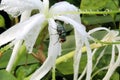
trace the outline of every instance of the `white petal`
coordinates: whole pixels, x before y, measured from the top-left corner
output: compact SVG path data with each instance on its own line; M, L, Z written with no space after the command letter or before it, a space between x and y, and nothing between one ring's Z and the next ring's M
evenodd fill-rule
M23 25L19 24L16 25L7 30L1 34L0 35L0 46L1 46L13 40L20 34L22 33L20 32L24 29Z
M81 36L80 36L78 31L75 29L75 33L76 47L76 51L74 55L74 79L72 80L77 80L78 76L79 68L80 60L82 55L82 51L81 50L84 43L84 42L81 38Z
M119 53L117 58L113 65L111 65L106 74L104 78L102 79L105 80L110 80L110 78L116 69L120 64L120 45L116 45L118 50L118 54Z
M101 40L103 41L112 42L110 41L114 42L116 38L117 35L118 37L119 32L117 31L112 30L108 32L106 36L103 36L105 37Z
M107 47L107 45L102 51L97 58L96 62L93 68L93 71L95 69L98 64L100 60L103 56ZM92 56L94 56L94 55L98 49L97 47L95 50L94 48L95 51Z
M87 32L86 34L86 30L85 26L78 22L68 17L64 16L58 16L54 17L55 19L63 21L66 23L68 23L72 25L79 33L81 36L81 37L86 36Z
M10 72L12 70L14 62L16 61L19 49L22 43L22 40L18 40L15 44L15 47L14 45L13 51L11 55L10 59L6 68L7 71Z
M33 16L27 20L23 22L19 23L16 25L12 27L0 35L0 46L1 46L15 39L20 40L18 39L23 40L21 39L25 40L26 46L30 53L32 50L33 46L35 43L37 37L41 28L42 25L43 27L42 23L46 20L45 19L44 15L38 14L37 14Z
M48 14L49 6L49 0L43 0L43 7L42 12L43 10L44 14Z
M19 15L26 10L39 9L41 8L42 2L39 0L33 0L35 1L31 0L2 0L0 8L0 10L4 10L3 9L9 14L10 14L15 17Z
M43 64L32 76L30 80L39 80L50 71L50 69L54 66L55 62L56 59L59 54L60 54L61 50L61 45L58 41L59 36L56 34L56 30L55 30L57 26L52 18L51 20L50 18L49 23L49 27L50 41L48 51L48 58L47 59Z
M113 43L112 48L112 52L111 56L110 67L113 65L114 65L115 59L115 45Z
M78 79L78 80L82 80L82 79L84 76L86 72L87 68L87 66L86 66L83 71L79 78Z
M73 19L76 20L76 18L79 18L80 21L80 16L77 14L78 15L74 14L76 15L72 14L65 14L65 12L68 13L66 12L71 12L78 11L78 8L71 4L65 1L61 1L63 2L59 2L55 4L51 7L49 13L50 11L50 15L54 15L53 16L64 13L63 15L66 16L68 16Z
M105 30L109 32L110 30L104 27L97 27L99 28L95 28L91 30L89 30L88 34L91 34L97 31L101 30Z
M27 24L25 25L23 30L20 35L19 34L17 38L20 39L21 38L25 40L25 42L27 49L29 52L30 53L31 53L34 45L39 34L42 27L44 27L44 22L47 22L44 20L46 20L45 16L41 14L37 14L33 16L30 18L30 19L23 23Z
M87 38L85 38L85 43L87 51L87 69L86 80L90 80L91 75L92 71L92 53L89 42Z
M40 80L48 73L55 62L55 58L54 60L50 55L45 61L41 67L35 71L35 74L34 72L30 80Z
M21 22L22 22L28 19L31 15L31 10L27 10L25 11L21 14L20 21Z
M57 56L57 55L61 53L61 43L59 41L59 35L57 34L57 30L54 29L57 29L57 25L53 19L49 19L49 28L50 42L50 46L49 44L50 47L48 48L54 47L56 48L51 48L54 50L49 49L50 53L49 51L48 57L50 55L54 55L53 54Z

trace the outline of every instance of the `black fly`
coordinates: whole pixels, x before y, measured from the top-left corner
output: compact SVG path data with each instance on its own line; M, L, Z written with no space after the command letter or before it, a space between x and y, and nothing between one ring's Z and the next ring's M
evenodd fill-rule
M66 31L62 23L63 22L57 21L55 22L59 25L57 25L57 30L59 37L59 42L65 42L66 40Z

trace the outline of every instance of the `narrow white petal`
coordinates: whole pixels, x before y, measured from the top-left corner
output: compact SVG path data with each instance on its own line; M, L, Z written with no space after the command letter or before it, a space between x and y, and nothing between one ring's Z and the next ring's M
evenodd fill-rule
M86 80L90 80L92 71L92 54L91 50L88 39L86 37L85 39L85 43L87 51L87 71Z
M45 61L41 67L35 71L35 74L34 72L30 80L41 80L50 70L55 62L55 58L54 60L50 55Z
M111 59L109 67L112 67L110 66L114 65L115 59L115 45L113 43L112 48L112 52Z
M100 60L103 56L107 47L107 45L103 50L98 57L96 62L93 68L93 71L95 69ZM92 54L92 56L93 56L93 55Z
M118 54L119 53L117 58L115 62L108 70L104 78L102 79L105 80L109 80L112 75L116 69L120 64L120 45L116 45L118 50Z
M83 71L79 78L77 79L80 80L81 80L84 76L86 72L87 68L87 66L86 66Z
M13 66L14 62L15 62L17 57L18 51L22 43L22 40L18 40L15 44L13 51L11 55L10 59L6 68L7 71L10 72Z
M50 41L48 51L48 57L41 67L33 74L30 80L39 80L50 71L50 69L54 66L55 62L56 59L59 54L60 54L61 50L61 45L58 41L59 36L56 34L56 30L54 30L58 27L57 26L53 19L50 19L49 22L49 27Z
M43 8L44 14L47 14L49 9L49 0L43 0Z
M81 36L80 36L78 31L75 29L75 33L76 47L76 51L74 57L74 79L72 80L77 80L78 76L79 67L80 61L82 55L82 51L81 50L84 43L84 42L85 41L81 40Z
M120 32L112 30L110 31L103 37L102 41L113 42L114 42L119 33Z
M93 69L93 71L99 61L103 55L106 48L104 48L104 49L97 60L97 61L94 66ZM87 64L79 78L77 79L80 80L84 77L84 76L86 72L87 68ZM93 56L96 52L98 49L97 48L93 50L92 55Z
M79 51L80 52L75 53L74 58L74 79L72 80L77 80L78 79L79 67L81 56L82 55L81 51L82 53L81 49L81 47Z
M110 30L106 28L102 27L97 27L99 28L95 28L91 30L89 30L88 34L91 34L95 32L100 30L104 30L109 32Z
M31 10L27 10L25 11L21 14L20 21L21 22L22 22L28 19L31 15Z

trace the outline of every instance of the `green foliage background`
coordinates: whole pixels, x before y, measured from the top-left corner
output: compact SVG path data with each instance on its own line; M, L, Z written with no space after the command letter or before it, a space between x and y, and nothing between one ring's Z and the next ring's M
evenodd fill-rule
M81 14L82 23L86 26L87 30L89 30L96 27L105 26L111 29L114 29L119 30L120 26L120 13L119 9L120 5L120 1L118 0L64 0L69 2L72 4L73 4L79 8L81 9L79 10L89 12L88 14ZM31 55L28 55L24 47L21 47L20 56L22 57L15 63L17 63L17 67L14 68L11 74L5 71L5 69L9 60L11 53L12 49L6 49L1 48L2 56L0 58L0 80L28 80L30 76L42 63L41 63L35 58ZM62 62L56 65L56 80L62 80L63 78L66 80L72 80L73 72L73 57L70 58L66 60L66 59ZM74 34L73 29L70 25L66 25L65 27L67 31L68 35L67 36L67 41L64 43L62 45L63 51L62 49L62 54L60 57L65 55L66 54L67 54L75 49L75 45L74 42L75 42L74 38ZM108 48L104 56L101 60L100 62L93 73L95 72L106 65L109 64L111 51L109 47ZM86 53L83 53L82 59L81 60L79 73L81 74L86 64L87 60ZM1 13L0 18L0 29L2 30L1 32L5 31L1 29L3 29L7 30L6 23L5 25L6 17L3 17ZM42 45L44 46L44 50L43 51L46 56L47 54L47 50L49 39L48 41L48 36L47 36L42 39L43 44ZM100 72L93 77L93 80L101 80L104 76L106 72L106 70ZM118 68L111 78L111 80L120 80L120 68ZM101 31L91 35L94 36L96 38L102 38L106 33ZM50 72L42 79L45 80L51 80L51 72ZM96 54L93 59L93 62L95 62L97 57L101 51L103 47L101 48L100 48ZM51 5L57 2L62 1L60 0L50 0L50 3ZM12 23L13 26L16 20L10 17L9 17ZM91 14L95 11L98 12L98 13L98 14ZM105 13L110 11L113 12L113 13L108 14ZM35 53L37 51L37 47L35 47L34 50ZM105 12L101 14L100 15L99 12ZM114 12L114 11L118 11L119 12L115 13ZM10 24L9 27L11 26ZM40 44L35 44L38 45ZM116 56L117 58L117 55Z

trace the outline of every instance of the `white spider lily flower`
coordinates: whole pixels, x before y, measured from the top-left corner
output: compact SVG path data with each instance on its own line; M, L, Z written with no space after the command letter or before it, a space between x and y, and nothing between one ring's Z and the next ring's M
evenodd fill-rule
M27 0L17 0L17 2L13 0L12 1L12 2L8 0L3 0L1 5L0 10L3 9L7 12L13 16L17 16L25 11L29 10L30 9L39 9L40 11L40 13L35 15L28 19L23 21L12 27L0 35L0 46L12 41L15 46L13 50L13 56L18 52L18 48L19 48L23 41L25 41L25 43L27 50L31 53L37 37L43 27L45 27L44 23L47 23L48 21L49 26L48 28L50 37L50 41L48 51L48 57L41 67L32 75L31 80L40 80L43 76L47 74L47 73L54 65L57 57L61 52L61 43L57 40L59 39L59 35L57 34L57 24L55 21L55 20L59 20L70 24L74 27L75 31L76 47L76 53L74 59L75 60L74 67L74 80L77 80L78 76L78 70L80 59L81 53L81 49L84 44L86 45L87 49L88 62L87 65L87 76L86 80L90 80L90 78L92 71L92 55L89 43L88 38L90 38L89 34L86 31L85 26L81 24L81 22L79 14L60 14L58 13L73 11L78 11L78 7L77 9L74 5L67 3L69 2L61 2L57 3L54 5L49 9L49 0L43 0L42 4L41 1ZM15 57L11 57L10 64L8 64L7 70L11 70L11 67L13 63L14 58ZM52 34L56 34L57 35L50 35Z
M85 27L81 24L80 17L79 15L74 15L70 14L72 15L67 14L63 15L59 15L59 13L70 11L78 11L78 9L74 6L66 2L61 2L57 3L54 5L49 9L44 9L45 10L47 10L43 12L47 13L45 12L48 11L49 11L49 15L48 13L49 16L46 16L50 18L48 21L49 21L49 28L51 24L52 27L51 30L50 34L52 31L52 34L54 33L55 35L54 30L58 28L57 27L57 26L54 25L56 25L54 21L54 20L58 20L62 21L66 23L69 23L74 26L75 29L79 31L79 32L85 34L83 33L87 33L83 31L85 31ZM48 72L55 63L55 61L58 55L60 54L61 50L60 43L58 42L58 40L59 36L56 41L55 39L54 42L51 42L52 41L50 40L50 44L48 52L48 56L49 55L47 59L43 65L34 73L31 79L32 80L38 80L40 79ZM54 48L56 44L55 43L57 42L60 44L57 45L59 45L57 49L56 50L55 52L55 48ZM47 5L46 6L46 8L48 8L48 5L49 5L48 3L50 2L46 2ZM52 44L54 47L52 47L51 48L51 43L53 43L55 44L54 45ZM52 58L51 59L51 60L48 59ZM50 35L51 36L52 36L54 35ZM55 54L57 55L52 55ZM52 28L54 27L54 29ZM53 37L49 37L51 38ZM53 62L54 64L52 64Z
M37 9L41 10L42 4L43 3L39 0L33 0L35 1L31 0L2 0L0 6L0 10L4 10L5 11L9 14L10 14L14 17L18 16L24 12L24 11L29 10Z
M14 63L13 61L15 56L18 51L19 46L21 45L23 40L24 40L28 51L31 52L36 39L38 35L41 28L41 27L38 27L38 25L39 23L39 26L42 26L42 24L45 20L44 18L48 19L49 25L49 33L56 32L52 29L54 26L56 30L57 28L55 21L54 23L55 18L59 20L60 20L58 15L58 17L55 17L56 14L63 11L58 11L58 9L64 9L63 12L66 11L77 11L78 9L74 6L66 2L61 2L54 5L49 9L49 1L47 0L43 0L43 5L41 10L41 14L38 14L34 16L29 19L18 24L9 29L0 35L0 41L1 39L0 46L5 44L11 41L14 42L15 48L14 46L12 57L11 57L12 59L10 60L6 70L10 71L13 63ZM39 79L41 79L51 68L55 63L55 60L60 53L61 49L60 43L58 41L58 35L51 37L54 35L50 35L50 39L50 43L48 51L48 57L44 64L34 73L31 79L31 80L36 78L36 80ZM80 19L79 15L62 15L64 16L59 16L61 17L70 18L68 19L74 23L72 25L76 24L75 28L81 33L83 33L85 29L83 25L82 26L82 27L78 28L79 26L79 22L81 21L77 22L77 21L73 19L77 19L80 20ZM10 5L6 7L4 7L0 8L3 9L9 13L10 14L14 16L16 16L17 12L18 11L15 11L13 6L16 5L15 3L14 5ZM18 12L22 13L23 11L19 10L22 9L20 5L18 7L14 6L19 9ZM3 6L6 4L7 6L7 2L5 1L3 1ZM64 21L68 23L70 22L68 20L68 22L63 19L63 20L60 21ZM8 7L12 9L9 11ZM42 72L42 74L39 74L39 72ZM12 10L13 8L13 12L11 12ZM4 35L4 39L3 41L3 37ZM45 68L48 67L47 69ZM37 26L38 28L37 30ZM82 28L82 30L80 29ZM54 46L53 44L54 42ZM34 33L35 32L37 33ZM22 34L19 34L20 33ZM35 38L32 38L33 37ZM30 38L32 39L29 39ZM59 43L56 43L57 42ZM57 50L54 50L55 49Z
M81 24L80 16L75 14L58 14L61 13L72 11L78 11L78 7L77 9L74 5L72 5L66 2L61 2L57 3L50 8L50 10L48 9L44 9L47 10L43 12L49 11L50 12L46 14L50 15L46 17L53 18L53 19L54 20L59 20L64 22L67 23L71 24L74 27L75 31L76 47L76 53L74 57L74 80L77 80L78 76L79 64L81 56L81 52L82 54L81 50L83 45L85 44L87 48L88 61L87 68L87 75L86 80L90 80L90 78L92 71L92 54L89 43L88 38L91 38L87 32L86 31L85 26ZM50 57L48 56L47 61L46 59L45 64L42 65L41 68L38 69L33 75L31 79L32 80L38 80L42 78L48 71L48 69L51 69L52 65L51 67L51 63L52 63L56 62L54 60L58 57L56 56L50 55L51 56L51 60L53 60L53 62L50 63L49 61ZM106 30L106 28L98 28L100 29L95 29L93 32L97 30ZM50 21L49 19L49 24L50 26L50 22L55 26L55 22L53 21L51 21L52 19ZM54 53L54 54L58 55L61 50L57 50L59 51L56 54L55 52L57 51L53 51ZM49 5L47 1L46 4L47 4ZM48 50L48 55L49 55L49 51ZM47 7L45 8L48 8L48 6L46 5ZM50 52L52 52L51 50L53 49L51 49ZM57 29L55 27L53 28ZM49 67L48 65L49 63Z

